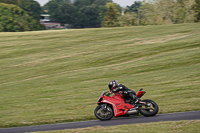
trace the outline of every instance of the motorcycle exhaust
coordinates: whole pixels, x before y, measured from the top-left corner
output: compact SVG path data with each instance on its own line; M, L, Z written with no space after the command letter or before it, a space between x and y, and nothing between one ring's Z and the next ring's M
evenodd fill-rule
M138 115L139 114L139 110L138 110L134 108L129 110L128 110L126 114L129 115Z

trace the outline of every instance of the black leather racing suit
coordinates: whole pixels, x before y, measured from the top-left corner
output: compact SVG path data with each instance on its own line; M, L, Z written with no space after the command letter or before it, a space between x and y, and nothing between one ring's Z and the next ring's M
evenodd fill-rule
M132 90L121 84L118 84L117 88L112 90L114 91L113 92L115 93L121 91L123 96L124 96L124 99L129 99L130 98L134 100L135 102L138 98L139 99L136 95L135 91Z

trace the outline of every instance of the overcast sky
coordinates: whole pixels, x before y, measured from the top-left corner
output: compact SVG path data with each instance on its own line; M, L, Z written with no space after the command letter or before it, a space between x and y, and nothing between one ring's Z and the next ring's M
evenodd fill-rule
M113 0L113 2L118 4L123 7L126 7L128 5L129 6L133 4L135 2L133 1L137 1L135 0ZM41 5L42 6L48 2L50 0L36 0L34 1L38 1Z

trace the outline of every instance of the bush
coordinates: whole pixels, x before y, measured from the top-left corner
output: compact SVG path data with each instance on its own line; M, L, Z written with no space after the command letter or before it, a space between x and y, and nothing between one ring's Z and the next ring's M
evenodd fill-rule
M9 4L0 3L0 32L11 32L28 31L39 30L44 29L44 26L39 23L39 21L37 21L31 17L23 10L19 7L15 5Z

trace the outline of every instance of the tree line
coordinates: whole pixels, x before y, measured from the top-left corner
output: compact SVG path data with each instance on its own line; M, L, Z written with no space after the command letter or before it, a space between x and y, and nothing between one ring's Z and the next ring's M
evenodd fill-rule
M126 12L124 16L121 16L122 23L125 25L148 25L165 24L169 24L188 23L199 22L200 20L200 0L145 0L142 2L136 2L131 6L126 8Z
M0 0L0 32L9 32L26 31L30 31L41 30L45 29L45 26L40 24L39 20L40 18L41 8L39 3L33 0Z
M43 11L44 14L46 10L46 13L50 14L53 19L63 24L69 24L73 27L83 27L81 28L88 27L101 27L101 24L102 20L106 13L107 12L106 3L111 2L112 4L112 0L72 0L74 1L68 0L50 0L49 2L44 5L43 9L44 13ZM118 6L118 10L121 11L122 7Z
M43 10L48 12L55 20L60 22L64 24L65 23L70 24L74 27L108 27L125 26L146 25L169 24L187 23L200 22L200 0L150 0L136 1L130 6L123 8L116 4L111 1L113 0L75 0L72 2L69 0L50 0L43 8Z
M39 3L33 0L0 0L0 31L16 31L39 30L44 29L44 26L39 23L40 14L45 13L50 14L53 20L59 22L63 24L68 24L72 27L76 28L101 27L112 27L125 26L148 25L171 24L200 22L200 0L150 0L136 1L130 6L123 8L116 4L111 0L51 0L42 7L40 7Z

